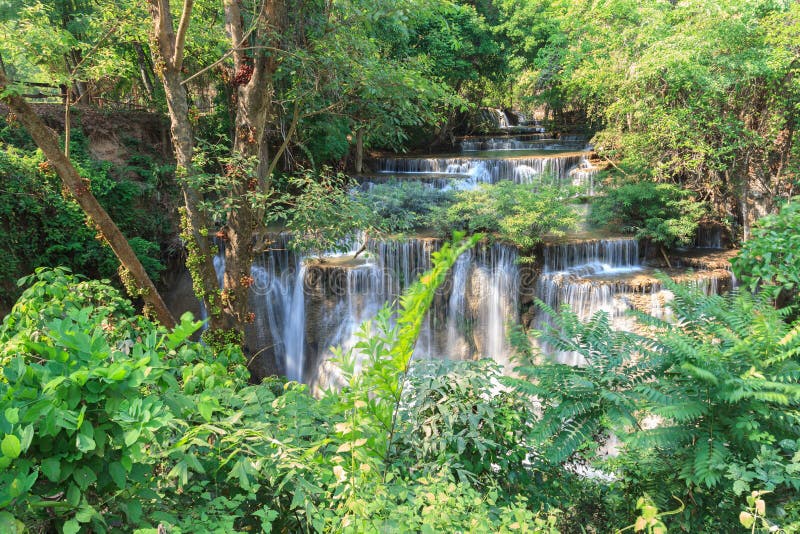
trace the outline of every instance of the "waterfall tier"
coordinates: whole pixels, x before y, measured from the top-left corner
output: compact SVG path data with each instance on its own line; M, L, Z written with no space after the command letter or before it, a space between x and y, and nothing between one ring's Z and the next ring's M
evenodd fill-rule
M631 330L636 328L635 321L627 312L633 308L663 318L669 318L665 305L672 297L672 293L665 289L653 270L646 269L641 265L638 242L630 238L611 239L598 239L546 245L542 248L543 272L537 282L535 291L538 298L556 311L567 305L582 320L588 320L599 311L608 312L613 328L621 330ZM700 288L708 294L716 294L729 289L734 283L731 272L723 267L711 270L688 273L673 270L667 273L677 281L687 282ZM542 350L564 364L579 365L583 363L579 354L559 351L541 342ZM532 324L537 330L549 330L553 325L552 318L543 312L537 312ZM723 266L722 262L713 261L713 267Z
M581 163L582 154L570 153L551 157L527 157L486 159L460 157L444 158L387 158L380 160L380 172L400 174L405 173L437 173L467 175L470 182L477 183L495 183L501 180L510 180L518 183L529 184L550 183L555 185L569 183L569 172Z
M546 134L535 134L536 138L529 136L500 137L478 138L466 139L460 142L462 152L495 151L543 150L556 150L560 151L573 150L582 150L587 144L583 141L570 141L555 139L550 139L537 136L543 136Z
M365 252L355 260L351 255L327 255L318 259L306 259L291 252L284 239L275 249L261 255L250 269L254 280L250 299L256 319L247 334L251 351L269 349L290 379L306 382L313 387L322 387L336 381L324 371L326 362L332 355L331 347L353 348L357 340L355 335L361 323L370 319L387 303L391 303L432 264L432 253L442 245L439 240L422 238L403 240L367 240ZM519 298L519 274L516 249L504 245L481 245L462 255L435 297L431 309L427 315L415 350L415 357L463 359L490 357L508 366L510 348L506 340L507 327L518 320ZM224 268L224 257L218 254L215 263L220 273Z

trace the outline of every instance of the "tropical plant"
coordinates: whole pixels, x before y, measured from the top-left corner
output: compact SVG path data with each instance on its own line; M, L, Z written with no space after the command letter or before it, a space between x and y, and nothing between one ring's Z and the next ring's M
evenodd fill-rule
M438 207L447 206L452 202L454 192L435 188L421 182L398 180L391 180L385 183L378 183L371 186L366 190L358 193L357 199L367 207L372 214L371 225L382 232L391 233L401 233L429 228L433 223L433 213Z
M753 238L743 243L740 253L731 261L738 280L752 291L763 291L773 299L779 307L789 306L797 311L797 293L800 288L800 263L797 259L800 255L800 242L795 231L800 225L800 199L796 198L783 206L779 214L766 216L759 220L753 230Z
M629 495L650 494L659 509L667 509L674 494L688 505L675 520L685 528L714 530L735 522L741 494L754 484L765 483L775 490L773 503L782 506L796 498L800 485L800 473L797 469L796 433L800 419L800 362L798 358L800 324L788 325L766 299L743 292L725 296L708 296L697 290L663 279L663 283L676 296L670 303L676 322L670 323L639 313L643 334L614 332L605 313L599 312L588 323L581 323L571 311L562 311L556 325L561 328L542 335L550 345L582 354L586 363L578 369L551 362L521 369L522 374L534 380L518 386L543 400L543 418L532 430L533 445L543 452L536 460L546 465L565 460L594 449L597 438L613 434L623 442L620 456L607 461L619 471L620 489Z
M470 232L486 232L511 243L529 252L542 238L546 234L561 235L564 231L577 223L577 214L565 200L567 196L562 189L554 187L534 188L526 184L517 184L510 181L502 181L492 185L482 184L475 189L456 192L454 204L436 207L431 216L439 232L444 235L455 230Z

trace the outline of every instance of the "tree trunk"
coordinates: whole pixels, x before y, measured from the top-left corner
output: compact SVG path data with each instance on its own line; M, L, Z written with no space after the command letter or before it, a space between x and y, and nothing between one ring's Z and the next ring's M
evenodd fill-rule
M362 170L363 162L364 138L364 127L360 126L356 133L356 143L355 166L355 170L356 174L361 174Z
M154 95L154 91L152 71L149 62L148 62L142 46L140 42L134 42L133 44L137 57L137 62L142 80L144 86L148 97L152 99Z
M241 49L245 40L239 0L224 0L226 27L234 53L236 96L235 134L232 152L238 161L244 162L245 168L234 170L230 176L231 189L228 193L234 200L235 208L228 212L224 230L226 239L223 301L233 328L243 336L246 324L252 322L248 299L252 280L250 272L254 258L256 237L263 229L263 219L260 212L246 196L255 189L265 194L271 189L270 171L269 136L267 124L272 114L273 78L277 68L276 55L258 52L250 59ZM282 0L267 0L261 13L261 18L255 22L255 40L277 46L284 13L284 6ZM250 168L246 163L255 160L255 168Z
M109 216L93 195L87 185L61 150L57 136L43 122L23 98L16 96L7 96L4 100L46 156L85 213L96 226L105 240L110 246L122 265L130 274L142 298L152 309L159 321L168 328L172 328L176 325L173 318L129 243ZM0 72L0 89L5 89L7 84L4 73Z
M186 263L192 276L195 292L202 300L208 313L210 331L226 328L216 273L213 262L214 252L210 238L211 225L199 206L203 199L202 193L190 185L188 179L194 175L193 156L194 137L188 111L188 100L181 72L183 48L183 41L192 5L192 0L185 0L181 28L183 36L176 34L168 0L150 0L157 46L157 63L163 65L161 73L171 124L171 135L177 165L176 174L182 190L185 205L184 238L190 253Z

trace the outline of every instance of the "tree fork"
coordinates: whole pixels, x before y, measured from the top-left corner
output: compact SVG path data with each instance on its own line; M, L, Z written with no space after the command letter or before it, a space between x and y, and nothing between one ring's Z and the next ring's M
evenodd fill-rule
M186 221L185 236L192 263L190 269L195 290L204 303L209 314L209 328L214 329L223 327L216 273L213 264L213 249L208 235L210 223L199 207L203 199L202 193L190 185L187 180L194 173L193 160L194 139L188 112L188 102L181 72L185 39L194 0L184 0L182 13L176 35L168 0L150 0L153 29L156 45L152 48L157 71L163 85L171 124L170 130L177 166L176 173L184 198Z
M12 94L3 96L3 100L32 137L37 145L43 152L85 213L94 223L119 260L123 268L129 272L143 299L153 310L159 322L167 328L174 328L175 321L135 253L125 237L91 192L89 188L69 160L61 150L56 134L46 126L27 102L21 97ZM0 90L5 90L8 84L4 74L0 71Z

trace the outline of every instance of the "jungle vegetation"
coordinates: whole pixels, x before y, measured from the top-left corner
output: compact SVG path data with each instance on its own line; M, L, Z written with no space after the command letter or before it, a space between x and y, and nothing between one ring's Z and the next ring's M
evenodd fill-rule
M800 261L797 121L800 111L800 4L786 0L400 0L140 0L0 0L0 247L0 295L6 312L0 336L0 532L173 532L609 532L795 532L800 531ZM741 288L713 296L663 280L675 296L669 323L638 313L639 333L614 332L603 312L582 323L571 311L551 312L557 331L513 333L519 365L513 378L492 362L418 362L410 359L423 316L457 257L485 234L531 250L546 232L560 231L576 221L566 192L545 188L535 191L508 182L432 197L416 185L354 194L344 172L363 169L371 152L444 148L482 106L537 113L551 130L588 134L605 169L591 218L668 249L688 244L700 221L721 224L741 251L732 264ZM337 356L347 385L314 399L305 386L276 377L252 384L242 334L249 320L250 265L277 224L304 236L295 246L318 251L331 249L356 229L392 234L430 228L453 241L435 254L434 267L360 332L361 363L351 351ZM209 317L202 343L191 339L204 325L189 315L172 319L158 313L159 274L183 255ZM165 151L131 135L118 161L100 161L87 140L97 128L121 132L139 116L158 117ZM577 368L549 362L530 342L535 337L583 355L586 365ZM225 243L224 289L220 289L212 261L220 240ZM58 134L45 138L35 131L40 118ZM619 455L605 455L600 444L617 439Z

